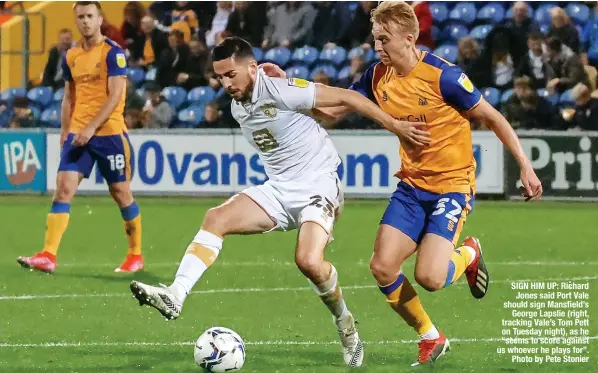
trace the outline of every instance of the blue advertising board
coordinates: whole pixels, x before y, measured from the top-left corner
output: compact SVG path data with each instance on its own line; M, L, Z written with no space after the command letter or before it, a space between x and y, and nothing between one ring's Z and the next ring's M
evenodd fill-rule
M8 132L0 132L0 192L37 192L41 193L46 191L46 133Z

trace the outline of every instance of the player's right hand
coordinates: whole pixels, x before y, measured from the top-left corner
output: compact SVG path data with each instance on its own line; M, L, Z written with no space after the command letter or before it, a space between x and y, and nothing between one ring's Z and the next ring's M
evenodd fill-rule
M395 120L391 131L396 134L400 138L408 142L413 145L420 146L428 145L431 141L430 133L429 132L419 128L423 124L420 122L414 122Z
M68 131L61 131L60 136L60 146L62 147L66 141L68 137L69 133Z
M281 69L278 65L271 63L264 63L257 66L260 68L270 77L286 79L287 76L285 71Z

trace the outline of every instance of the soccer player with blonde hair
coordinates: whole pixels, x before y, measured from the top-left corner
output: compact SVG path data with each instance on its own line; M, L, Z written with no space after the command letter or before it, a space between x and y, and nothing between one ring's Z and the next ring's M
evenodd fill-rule
M378 105L386 112L398 119L421 122L421 128L429 132L431 140L428 144L418 145L408 141L401 141L400 151L401 169L396 175L400 180L381 219L370 264L371 271L389 304L420 336L418 359L413 365L435 361L449 349L449 341L435 326L425 311L415 290L400 268L406 259L417 252L415 268L415 280L428 291L437 291L454 283L465 273L472 295L478 299L485 296L489 283L489 273L484 263L479 240L468 236L459 246L457 243L466 218L472 212L475 190L475 163L469 117L481 120L495 133L517 161L521 169L520 177L524 187L523 195L528 199L541 198L542 186L521 146L517 136L505 118L487 102L460 68L435 55L416 49L419 25L412 7L406 2L382 2L371 14L376 51L382 61L374 63L350 89L358 91ZM351 110L346 107L316 109L313 113L331 119L337 119ZM275 70L270 66L268 70L274 75Z

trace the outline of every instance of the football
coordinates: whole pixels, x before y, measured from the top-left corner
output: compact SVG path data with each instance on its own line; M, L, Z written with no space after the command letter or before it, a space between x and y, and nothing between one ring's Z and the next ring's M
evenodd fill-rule
M244 365L246 354L244 341L237 333L230 329L222 327L212 327L207 330L197 339L194 349L194 358L197 364L205 370L209 372L231 372L240 370Z

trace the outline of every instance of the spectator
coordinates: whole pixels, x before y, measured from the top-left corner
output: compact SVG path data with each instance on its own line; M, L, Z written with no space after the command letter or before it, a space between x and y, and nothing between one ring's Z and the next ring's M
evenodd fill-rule
M144 99L137 92L131 80L127 78L127 83L125 105L124 114L126 123L128 128L140 128L140 118L142 110L145 104Z
M591 90L585 85L580 83L573 88L572 95L576 102L575 113L573 121L574 126L578 129L593 131L598 131L598 98L591 97Z
M156 63L156 56L159 58L164 50L169 47L166 35L156 27L155 19L151 16L146 16L142 18L141 27L144 34L144 44L142 57L136 63L147 68Z
M507 45L500 43L496 43L492 52L492 79L493 77L492 86L502 90L507 89L511 87L514 75L514 64L513 59L508 49Z
M119 30L119 29L108 21L106 15L102 12L103 22L100 28L102 35L103 35L117 43L121 47L125 45L126 43Z
M217 35L221 33L226 29L229 17L233 10L233 1L217 1L217 10L211 24L211 28L206 34L206 45L211 48L216 44Z
M163 96L161 94L161 87L155 83L149 81L145 86L146 97L148 98L144 107L143 106L142 125L145 128L168 128L173 119L174 111Z
M359 46L365 49L372 47L373 41L373 37L371 32L372 26L370 19L370 12L377 6L377 2L373 1L360 1L360 4L355 11L349 33L349 44L351 48Z
M213 102L206 105L204 114L204 118L201 123L196 128L220 128L225 126L224 122L222 121L223 115L222 111L219 110L217 103Z
M561 40L555 37L551 37L546 40L547 48L548 63L551 75L547 77L548 82L546 88L552 93L556 91L561 92L574 87L578 83L582 82L587 83L587 77L579 56L568 50L564 50Z
M240 37L248 41L253 47L259 47L264 39L264 29L267 22L267 2L257 1L252 2L244 1L236 1L234 11L230 14L225 31L234 36Z
M484 45L482 49L482 54L475 68L477 75L475 84L480 87L495 87L501 89L506 89L512 87L512 80L514 76L514 63L512 51L514 44L510 30L503 26L497 24L484 40Z
M13 115L8 124L9 128L33 128L38 126L38 124L34 117L32 110L29 107L29 100L25 97L16 97L13 102Z
M519 1L513 4L513 18L505 20L504 26L510 30L512 39L514 43L512 51L512 55L515 65L518 66L521 64L521 60L526 56L528 49L528 45L526 45L526 41L531 34L540 32L539 28L529 16L528 10L528 6L524 1Z
M348 78L342 79L339 81L338 86L346 89L350 87L353 83L359 79L366 70L365 62L363 56L356 56L351 59L350 66L350 74Z
M171 14L171 25L168 31L172 31L177 30L182 32L185 43L188 43L190 40L192 35L197 35L199 31L199 25L196 13L188 7L188 2L182 1L177 1L175 4L175 8Z
M351 22L351 13L347 2L340 2L322 1L317 3L317 11L313 26L312 33L310 37L311 41L307 43L320 49L325 46L329 46L337 44L348 48L348 33Z
M432 36L432 32L433 20L431 11L429 6L427 2L423 1L415 1L410 3L413 8L419 23L419 35L417 40L417 44L425 46L431 49L434 49L435 43Z
M291 48L304 45L311 33L316 15L316 12L311 3L307 2L293 1L295 2L285 2L276 6L268 12L268 23L266 27L262 48L269 48L278 46L289 47Z
M174 30L169 33L168 39L169 47L164 50L161 55L157 70L157 75L156 79L162 87L164 87L176 85L176 81L179 73L184 72L187 66L187 62L189 61L190 49L188 45L184 43L184 34L179 30Z
M551 25L547 37L556 37L565 45L569 47L574 53L578 53L580 50L580 43L578 31L568 16L562 8L558 7L553 7L550 12L551 18Z
M50 49L48 60L43 73L42 84L44 86L52 87L55 90L64 87L64 83L62 67L62 60L66 53L73 45L73 35L71 29L61 29L59 33L59 40L58 44Z
M315 83L317 83L325 85L330 85L330 79L328 75L324 72L323 71L319 71L314 74L313 81Z
M466 37L460 39L458 43L458 55L457 64L467 75L473 83L473 84L478 85L480 81L480 74L484 74L479 69L481 52L480 47L476 39L467 35Z
M531 85L533 89L545 88L547 84L547 77L555 74L551 71L547 71L552 68L547 62L547 58L543 51L543 42L542 44L543 35L539 32L532 32L528 37L527 45L529 49L526 56L522 58L516 72L516 76L527 76L531 78Z
M145 13L145 9L141 3L133 1L131 1L124 7L124 19L120 31L125 43L122 47L129 50L131 61L138 61L143 55L143 50L145 38L141 26L141 20Z
M3 100L0 100L0 128L6 127L9 123L11 119L13 114L10 106L9 103Z
M562 121L557 109L551 105L548 101L538 95L531 85L532 81L529 77L526 76L515 79L514 86L514 93L505 104L503 110L506 118L514 128L525 129L560 129L563 125Z
M589 64L597 68L598 68L598 6L594 6L589 22L585 26L583 33L584 33L584 40L587 41L583 49L587 52L582 55L582 61L585 65ZM594 1L593 4L597 4Z
M178 74L176 83L184 88L188 91L195 87L207 85L209 77L206 77L206 65L208 61L209 52L203 42L196 38L191 40L189 45L190 49L190 53L185 70L185 71Z

